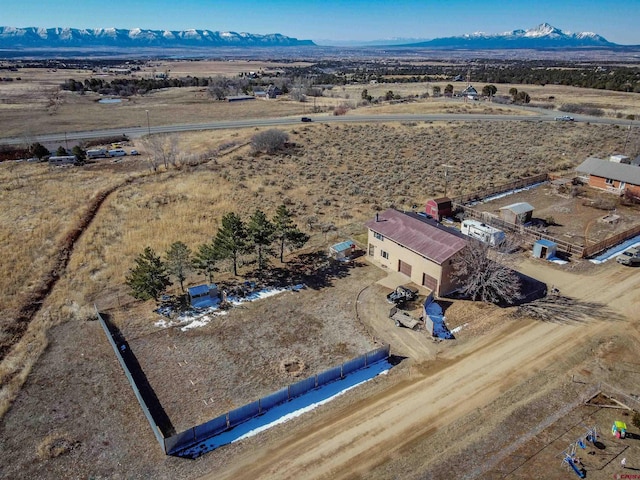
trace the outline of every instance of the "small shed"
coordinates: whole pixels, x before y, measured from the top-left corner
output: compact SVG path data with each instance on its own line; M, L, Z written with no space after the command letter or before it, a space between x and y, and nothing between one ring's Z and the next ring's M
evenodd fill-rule
M357 247L354 241L348 240L336 244L331 246L329 250L331 257L337 260L342 261L350 260L354 255Z
M519 202L500 208L500 213L502 220L509 223L516 224L525 224L531 221L534 207L525 202Z
M557 244L549 240L544 239L540 239L534 243L533 248L533 256L536 258L549 259L556 256L557 252Z
M427 201L425 209L426 214L440 221L441 221L443 217L452 216L452 202L450 198L446 197L441 197L433 199Z
M208 285L204 284L188 288L189 301L191 306L196 308L213 306L213 305L219 296L219 291L217 285L213 284Z

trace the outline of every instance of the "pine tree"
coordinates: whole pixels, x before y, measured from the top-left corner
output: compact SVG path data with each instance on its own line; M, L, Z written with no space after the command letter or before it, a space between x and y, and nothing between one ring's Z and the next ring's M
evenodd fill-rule
M238 256L246 250L247 237L246 226L240 217L236 214L232 212L223 216L221 223L221 227L218 231L214 240L214 247L220 254L221 258L228 258L232 259L233 267L233 272L237 277L237 264Z
M187 273L191 267L191 252L187 245L179 241L172 244L166 252L166 263L168 271L173 275L174 275L180 284L182 292L184 292L184 281L186 278Z
M152 298L157 300L171 283L166 270L166 266L158 255L150 247L146 247L143 252L135 260L135 267L131 268L126 278L126 283L134 297L141 300L147 300Z
M220 258L220 254L213 243L201 244L193 260L193 267L199 272L207 277L209 283L213 283L213 273L219 270L216 265Z
M258 264L258 270L262 270L266 263L265 255L270 253L269 248L274 239L275 228L274 224L269 221L264 212L258 209L257 209L248 221L248 233L252 246L256 249Z
M291 214L287 209L285 205L280 205L277 209L274 217L272 221L275 228L275 238L279 244L279 251L280 261L284 264L284 251L287 244L294 248L301 248L309 239L308 235L300 231L296 225L293 222Z

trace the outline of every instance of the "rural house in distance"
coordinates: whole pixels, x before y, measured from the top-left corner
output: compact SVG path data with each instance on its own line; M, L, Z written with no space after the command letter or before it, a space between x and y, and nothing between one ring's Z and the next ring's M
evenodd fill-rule
M614 160L605 160L594 157L589 157L576 168L579 178L591 187L621 195L627 192L633 196L640 197L640 167L632 164L620 163Z
M415 213L404 213L391 208L377 215L374 219L366 223L368 230L368 257L376 263L405 275L416 284L425 286L441 297L456 290L458 286L451 277L452 269L452 258L466 246L467 240L458 230L446 227L433 220Z

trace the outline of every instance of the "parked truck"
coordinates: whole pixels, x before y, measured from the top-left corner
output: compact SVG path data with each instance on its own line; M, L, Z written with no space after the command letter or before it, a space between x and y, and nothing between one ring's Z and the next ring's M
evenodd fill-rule
M397 305L413 300L417 296L418 292L417 290L403 285L397 287L394 291L387 295L387 302Z
M492 246L497 246L504 242L506 237L504 232L496 228L478 221L472 220L463 220L461 228L461 232L468 236L479 240Z

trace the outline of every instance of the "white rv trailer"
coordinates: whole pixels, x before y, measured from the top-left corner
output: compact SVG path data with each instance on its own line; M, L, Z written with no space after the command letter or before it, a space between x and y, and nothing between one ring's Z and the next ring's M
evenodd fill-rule
M498 229L475 220L463 220L461 228L461 232L466 235L479 240L492 246L496 246L502 243L505 239L505 233Z

